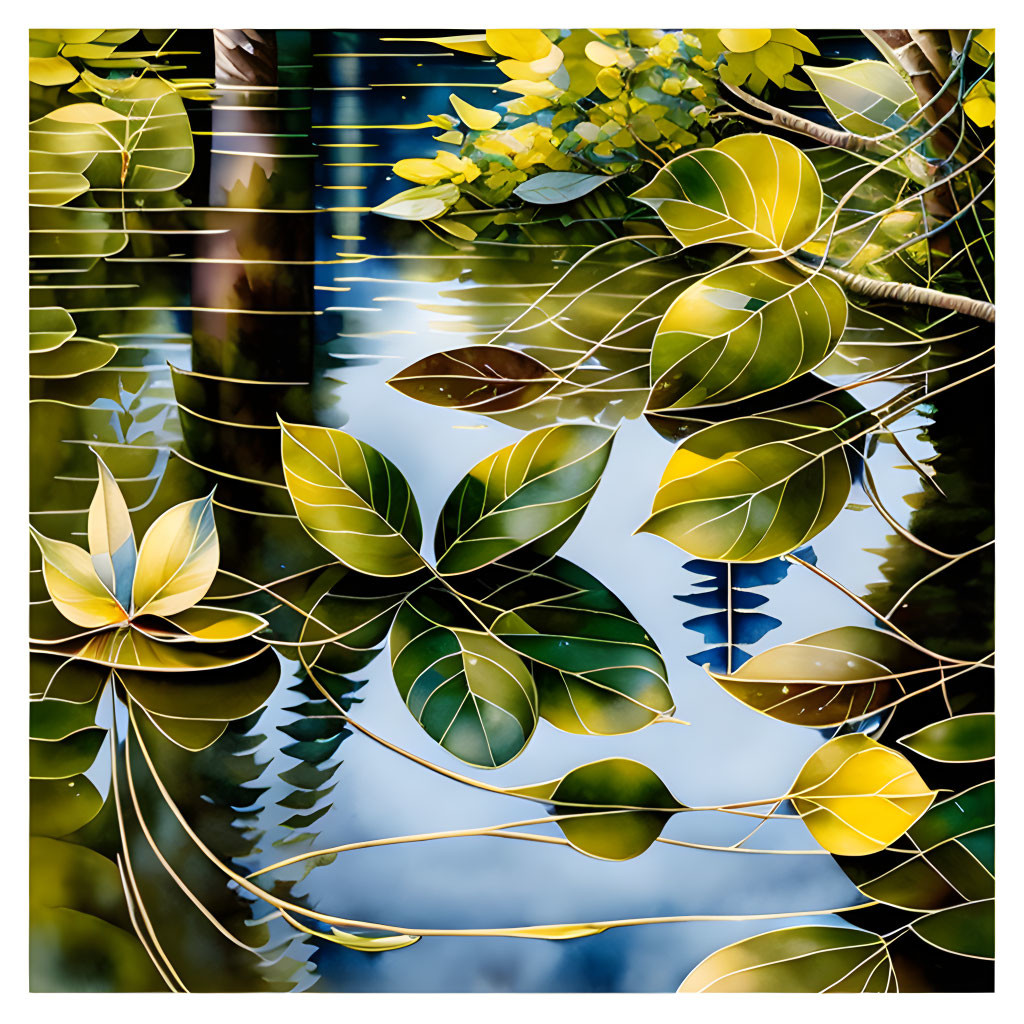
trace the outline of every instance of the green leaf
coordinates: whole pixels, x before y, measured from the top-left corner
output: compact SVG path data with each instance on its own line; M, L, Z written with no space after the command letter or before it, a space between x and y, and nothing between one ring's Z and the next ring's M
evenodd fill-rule
M102 798L93 784L82 774L68 778L52 779L31 779L29 786L29 815L30 835L57 837L69 834L84 826L97 815L103 804Z
M548 205L568 202L582 197L606 182L611 181L613 176L601 174L588 174L560 171L553 171L539 174L518 185L513 191L515 195L527 202L538 205Z
M614 735L635 731L676 709L668 685L666 668L655 642L617 597L595 578L567 560L557 556L549 559L529 558L522 567L497 565L469 581L481 589L469 592L503 610L489 626L492 632L505 644L530 660L538 690L540 715L562 730L579 734Z
M995 755L995 716L991 713L977 713L964 715L931 724L913 733L901 738L899 742L930 759L943 762L974 762L992 759Z
M559 827L574 848L592 857L608 860L626 860L640 855L653 844L670 818L685 806L677 801L654 772L639 762L622 758L608 758L575 768L561 778L548 782L506 790L510 794L544 799L552 804L552 813L571 816L558 821Z
M107 735L107 729L90 725L59 740L29 740L29 776L33 779L67 779L85 772L92 764Z
M776 388L815 368L832 353L845 329L848 303L840 286L821 275L808 279L779 263L730 267L711 274L687 288L668 309L657 330L651 356L651 393L647 410L662 413L691 406L732 402Z
M212 492L206 497L184 502L162 513L148 529L139 546L132 587L134 614L169 616L189 609L205 596L213 582L219 563L219 542L213 511Z
M695 150L673 160L632 196L654 209L676 239L686 246L711 242L728 243L761 252L794 250L814 235L821 215L822 187L810 159L792 143L763 134L742 134L723 140L712 148Z
M37 353L53 351L59 348L76 333L76 325L69 313L61 307L36 307L29 310L30 353Z
M910 849L903 851L887 850L869 857L838 858L839 864L861 892L872 899L907 910L933 910L992 897L994 892L994 783L986 782L935 803L908 831Z
M865 136L874 137L899 129L920 109L920 102L912 87L899 71L884 61L861 60L831 68L805 67L807 73L829 110L843 128L852 133Z
M637 530L661 536L695 557L723 561L760 561L790 552L811 540L840 514L850 494L851 472L840 427L847 418L835 405L820 399L789 409L712 424L686 438L670 459L654 499L651 516Z
M89 177L93 185L112 187L122 184L126 189L145 192L168 191L177 188L187 180L194 166L193 138L188 116L182 99L171 84L156 76L138 76L126 78L105 78L84 70L82 80L99 94L108 113L120 116L105 123L106 129L113 137L89 167Z
M790 800L816 841L830 853L861 857L884 849L898 839L927 811L935 796L918 773L903 755L859 732L835 737L815 751L800 770L790 793Z
M400 609L391 633L390 645L393 674L401 696L417 721L432 738L457 758L479 767L494 768L508 763L522 752L536 728L538 699L535 684L521 658L480 628L465 628L463 624L472 620L450 592L435 587L413 594Z
M852 993L889 991L890 987L896 988L894 972L886 944L877 934L851 928L816 926L801 926L773 931L750 937L717 950L695 967L679 988L678 992L843 992Z
M728 693L746 705L777 720L813 728L824 728L860 719L885 708L907 694L937 679L940 670L935 661L890 632L859 626L849 626L830 630L757 653L731 674L711 672L712 676Z
M921 938L932 945L955 954L982 959L994 959L995 934L994 901L990 899L940 910L917 920L910 927Z
M315 540L350 568L376 576L403 576L421 569L424 563L418 551L422 538L422 527L416 501L405 478L393 463L369 445L338 429L282 423L282 462L286 483L300 523Z
M160 732L178 746L193 752L204 750L217 740L226 730L229 723L225 721L214 721L166 717L149 713L149 718Z
M526 354L512 349L488 345L477 345L430 355L416 362L389 379L388 384L409 397L434 405L488 414L503 412L522 407L550 391L559 378L541 362Z
M445 574L460 574L482 567L531 543L540 554L553 554L577 526L604 471L614 434L609 428L587 425L564 424L536 430L478 463L455 488L442 509L435 536L438 570Z
M281 665L276 653L265 648L260 648L243 662L207 670L169 676L158 672L118 669L117 677L130 697L151 715L164 719L185 719L207 723L221 723L243 718L264 705L280 678ZM240 641L230 646L246 648L246 641ZM162 729L166 723L157 722Z
M57 350L30 354L29 367L29 377L34 378L58 379L74 377L105 367L114 357L118 351L116 344L78 337L68 341Z
M400 192L373 208L372 212L391 218L414 221L428 220L446 213L448 209L458 201L460 192L456 185L447 183L428 186L420 186Z

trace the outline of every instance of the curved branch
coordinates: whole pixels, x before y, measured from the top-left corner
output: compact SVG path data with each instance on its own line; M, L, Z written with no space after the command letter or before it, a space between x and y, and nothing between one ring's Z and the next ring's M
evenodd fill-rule
M800 133L816 139L825 145L858 153L874 150L873 140L841 130L833 129L776 107L722 80L721 85L750 106L768 115L772 123L780 127Z
M995 323L995 307L993 303L958 294L945 292L912 284L880 280L825 265L813 268L838 282L849 291L871 298L893 301L900 304L913 303L953 311L991 323ZM804 272L813 271L810 267L796 259L792 263Z

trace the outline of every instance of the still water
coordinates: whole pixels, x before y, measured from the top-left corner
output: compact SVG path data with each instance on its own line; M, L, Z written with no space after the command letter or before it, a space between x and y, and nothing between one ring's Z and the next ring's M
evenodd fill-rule
M534 249L528 260L495 244L458 249L425 236L421 227L386 221L367 210L406 185L389 171L395 159L433 155L432 129L407 129L446 109L453 90L480 107L497 101L496 72L478 60L439 52L429 44L382 42L377 33L318 33L313 113L318 207L335 209L317 216L317 327L321 373L314 391L319 422L340 426L384 453L401 469L416 495L427 536L449 492L475 463L523 434L513 425L412 400L386 385L387 378L425 354L489 339L567 270L564 250ZM760 716L726 695L689 656L701 652L701 635L682 626L696 612L676 597L696 592L699 577L683 568L687 556L658 537L632 534L644 517L674 443L659 436L629 402L629 367L612 421L620 424L608 467L583 521L560 552L606 583L653 636L665 659L680 723L656 724L631 735L601 738L566 734L543 720L522 756L492 773L468 769L427 738L399 698L385 653L362 671L353 718L394 743L440 765L508 787L557 777L579 764L612 756L633 758L651 767L683 802L700 806L783 794L823 735ZM295 884L317 909L353 918L422 927L493 927L670 915L751 915L825 909L860 902L861 896L830 856L710 852L658 844L636 859L616 864L588 858L567 847L492 838L459 838L348 852ZM327 991L672 991L702 957L736 939L784 925L845 922L834 916L804 916L777 921L698 922L623 928L568 942L494 938L426 938L404 950L373 955L296 940L288 954L312 963L303 985ZM317 847L425 832L478 827L530 817L533 809L522 801L462 786L397 755L357 732L340 744L331 809L315 823ZM761 609L782 622L748 652L840 625L869 624L871 618L825 582L794 565ZM877 580L888 528L855 487L848 510L813 544L818 565L859 594ZM289 740L275 727L295 720L285 677L258 727L268 737L254 753L267 765L259 784L271 786L251 827L265 832L250 870L286 855L271 844L288 836L275 802L290 790L276 775L295 763L280 750ZM664 836L726 847L749 833L752 819L725 815L676 815ZM899 496L918 491L917 478L896 449L884 445L872 463L879 488L904 523L912 510ZM770 821L758 832L758 847L807 851L815 845L799 820ZM146 361L152 404L171 409L160 360L168 351L153 346ZM188 369L188 347L171 330L164 341L176 366ZM915 429L901 434L916 459L931 454ZM606 287L582 302L613 302ZM572 419L582 408L569 405L551 414ZM101 761L92 773L99 786L108 770Z

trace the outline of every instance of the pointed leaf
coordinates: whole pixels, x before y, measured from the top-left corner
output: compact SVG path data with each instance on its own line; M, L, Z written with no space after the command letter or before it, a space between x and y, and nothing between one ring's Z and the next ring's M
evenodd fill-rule
M944 762L976 762L990 759L995 756L995 716L991 712L962 715L932 724L901 738L899 742L928 758Z
M958 955L983 959L994 959L995 935L994 901L990 899L946 909L933 913L914 922L910 927L914 932L931 945Z
M824 744L808 759L795 780L789 797L817 842L831 853L852 856L861 856L882 850L897 840L931 805L935 794L903 755L878 743L860 732L837 737Z
M509 411L529 404L547 392L557 383L558 379L548 367L531 356L513 349L487 345L477 345L434 354L419 360L389 379L388 383L403 394L430 404L488 414Z
M884 61L860 60L832 68L805 67L807 73L829 110L843 128L854 134L875 137L901 128L920 108L920 102L913 88L900 72Z
M696 557L724 561L755 562L785 554L808 542L837 517L846 505L851 485L851 470L842 435L837 429L848 419L830 402L818 400L790 409L713 424L687 437L668 463L653 503L652 515L637 531L657 534Z
M31 532L42 554L44 579L50 596L59 612L76 625L91 628L113 625L126 620L128 615L103 584L87 552L76 545L44 537L31 527Z
M260 616L247 612L204 605L191 608L168 617L136 620L135 626L155 638L166 642L193 641L204 643L222 643L251 636L268 625L267 621Z
M416 935L370 933L359 934L331 927L331 935L323 935L331 941L350 949L368 953L376 953L404 948L409 946L420 940L420 936Z
M601 185L611 180L613 176L601 174L584 174L575 172L553 171L539 174L518 185L513 191L515 195L527 202L539 205L549 205L569 202L588 194Z
M501 114L496 111L483 109L476 107L452 93L449 97L451 103L462 122L471 130L476 131L487 130L495 127L501 121Z
M458 574L477 569L534 542L537 552L550 555L564 542L580 520L599 481L609 455L614 432L605 427L564 424L536 430L478 463L453 491L442 510L435 536L438 570L445 574Z
M895 985L895 977L885 942L876 934L852 928L801 926L773 931L750 937L717 950L695 967L679 988L678 992L816 992L885 992Z
M896 700L938 678L939 665L892 633L860 626L849 626L830 630L756 654L731 674L712 672L713 678L732 696L756 710L781 721L820 729L859 719L891 706Z
M495 566L479 578L479 599L504 610L489 627L501 641L531 661L539 695L541 716L562 730L581 734L618 735L642 728L676 708L667 684L667 671L655 642L617 597L595 578L562 557L530 560L521 566Z
M300 523L315 540L350 568L376 576L403 576L421 569L424 563L418 551L422 538L422 527L416 501L405 478L394 464L369 445L338 429L282 423L282 462L286 483Z
M457 185L447 183L427 186L421 186L400 192L373 208L372 212L396 219L417 221L428 220L444 214L461 196Z
M651 357L651 393L647 410L662 413L693 406L732 402L776 388L812 370L835 350L846 324L847 304L842 288L826 277L806 278L779 263L731 267L711 274L687 288L672 304L657 329Z
M657 775L642 763L623 758L608 758L577 767L558 780L507 790L509 794L536 797L551 801L553 814L572 815L558 821L559 827L573 846L581 852L598 859L625 860L638 856L651 846L673 814L685 807L676 800Z
M685 246L718 241L748 248L757 252L794 250L814 235L821 215L822 188L813 164L805 154L790 142L763 134L742 134L723 140L712 148L696 150L675 159L657 173L650 183L632 195L655 210L673 235Z
M212 584L219 564L219 543L213 511L212 493L206 497L184 502L163 513L150 527L140 544L133 587L134 614L171 615L186 610L202 599Z
M986 782L936 803L908 830L909 850L888 850L866 857L838 857L838 863L858 888L869 898L906 910L934 910L992 897L994 892L994 783Z
M391 663L396 684L411 713L430 736L457 758L479 767L492 768L506 764L520 754L534 732L537 720L537 694L534 682L521 659L487 632L462 627L467 615L451 595L437 587L412 595L400 610L391 633Z
M131 608L132 588L136 563L135 540L127 504L113 476L103 461L97 456L99 482L89 510L88 523L89 550L97 573L101 581L123 608Z

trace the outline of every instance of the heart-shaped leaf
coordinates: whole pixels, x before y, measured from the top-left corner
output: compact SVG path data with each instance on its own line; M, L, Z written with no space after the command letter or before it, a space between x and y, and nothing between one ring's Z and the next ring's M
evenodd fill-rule
M762 134L742 134L725 139L712 148L695 150L673 160L632 196L653 208L674 236L685 246L714 242L734 244L760 252L793 250L814 235L821 215L822 187L810 159L792 143Z
M808 542L835 519L844 508L851 487L851 469L839 429L847 417L832 403L820 399L791 409L712 424L686 438L669 461L655 497L651 516L637 531L657 534L696 557L724 561L760 561L790 552Z
M757 653L731 674L714 672L710 674L729 694L750 707L780 721L815 728L834 726L862 718L885 708L909 693L937 679L941 669L933 660L892 633L860 626L848 626L827 631Z
M657 329L651 357L651 393L647 410L663 414L692 406L732 402L778 387L815 368L832 353L844 331L848 305L840 287L825 276L806 278L779 263L730 267L711 274L687 288L672 304Z
M917 920L910 927L921 938L932 945L949 952L964 956L982 959L994 959L995 935L994 900L989 899L937 911Z
M530 559L521 566L496 566L479 580L481 600L504 609L489 627L501 641L531 661L539 695L541 716L565 731L584 734L614 735L636 731L676 708L667 684L667 671L655 642L617 597L595 578L567 560L557 556L550 559Z
M614 434L610 429L591 425L563 424L534 430L514 444L500 450L477 464L452 492L442 510L435 536L438 570L445 574L458 574L477 569L532 543L539 554L553 554L577 526L604 471Z
M816 841L830 853L861 857L882 850L897 840L927 811L935 796L908 760L901 754L860 733L838 736L824 744L805 762L792 787L790 799Z
M487 414L509 411L528 404L549 391L559 378L546 366L531 356L513 349L487 345L477 345L434 354L415 362L388 381L391 386L409 397L435 405Z
M518 185L513 191L515 195L527 202L539 205L548 205L568 202L582 197L606 182L612 180L610 175L557 171L552 171L539 174Z
M571 844L581 852L598 859L623 860L635 857L647 850L660 834L668 820L685 806L677 801L657 775L642 763L622 758L608 758L575 768L560 779L508 790L510 794L544 799L552 804L553 813L571 816L560 818L558 825Z
M885 941L879 935L858 929L820 926L800 926L777 930L750 937L717 950L695 967L679 988L678 992L791 992L849 992L886 992L895 987L895 977Z
M412 595L398 613L390 638L392 669L398 689L413 716L433 739L459 759L479 767L492 768L506 764L521 753L536 728L538 699L535 684L521 658L477 625L476 629L463 627L471 618L450 593L436 587Z
M185 610L196 604L206 593L212 584L219 564L219 543L213 511L212 492L205 497L184 502L164 512L153 522L140 544L132 589L134 614L169 616Z
M909 735L902 737L899 742L928 758L943 762L973 762L991 759L995 756L995 717L993 713L977 713L963 715L933 723Z
M282 423L282 462L286 483L300 523L314 539L350 568L376 576L404 576L424 567L418 551L422 538L422 527L416 501L405 478L393 463L367 444L338 429Z
M884 61L861 60L831 68L817 67L805 67L806 71L830 112L847 131L860 135L874 137L899 129L920 109L920 102L913 88L900 72Z

